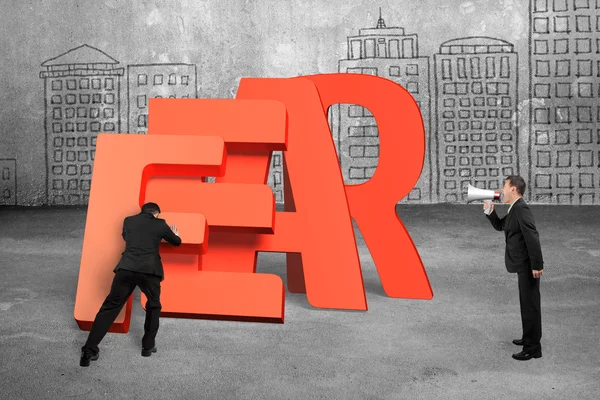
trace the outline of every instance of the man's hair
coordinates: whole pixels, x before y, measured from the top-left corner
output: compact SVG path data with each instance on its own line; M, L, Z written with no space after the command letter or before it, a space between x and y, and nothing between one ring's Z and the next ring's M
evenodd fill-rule
M152 214L156 213L160 213L160 207L155 203L150 202L145 204L142 207L142 212L145 213Z
M517 192L522 196L524 193L526 188L526 184L524 180L521 176L517 175L511 175L506 178L507 181L509 181L509 185L512 186L516 187Z

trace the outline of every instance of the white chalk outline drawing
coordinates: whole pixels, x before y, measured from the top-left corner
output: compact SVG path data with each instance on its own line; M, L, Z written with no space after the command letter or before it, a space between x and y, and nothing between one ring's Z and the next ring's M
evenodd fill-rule
M172 98L197 98L198 94L197 85L197 68L195 64L181 63L149 63L145 64L127 64L127 131L131 133L146 134L148 118L148 99L165 97Z
M436 192L439 202L466 202L467 185L472 184L480 188L494 190L500 188L504 177L518 172L518 128L516 122L516 115L518 100L518 55L514 50L514 45L502 39L482 36L469 36L449 40L441 44L438 53L434 54L436 99L435 103L436 129L435 137L437 181Z
M533 202L583 205L600 204L600 130L596 127L600 120L600 105L597 79L600 75L600 0L529 0L529 89L530 107L529 118L530 136L528 146L528 154L530 162L529 179L529 196Z
M418 43L418 34L405 34L405 29L400 27L387 27L380 10L376 28L360 28L358 36L347 36L347 59L338 60L338 71L342 73L359 73L380 76L398 83L410 92L420 108L424 124L426 139L426 151L423 169L419 180L406 198L402 199L399 203L431 202L433 189L431 135L431 112L430 61L428 56L419 56ZM330 125L338 153L339 161L346 184L359 184L371 178L378 164L379 150L379 137L376 122L369 110L359 105L337 104L330 108Z
M101 132L114 133L121 133L121 79L125 69L115 66L120 63L100 49L84 44L45 61L40 66L47 68L38 75L44 80L44 97L45 113L44 124L46 148L46 185L47 203L51 205L86 205L88 201L97 134Z
M0 206L11 205L17 205L17 175L16 170L17 166L17 162L16 158L0 158ZM4 183L8 180L8 184ZM6 200L11 198L13 200ZM12 187L8 187L9 184ZM8 191L8 197L6 194ZM12 184L9 182L12 181Z

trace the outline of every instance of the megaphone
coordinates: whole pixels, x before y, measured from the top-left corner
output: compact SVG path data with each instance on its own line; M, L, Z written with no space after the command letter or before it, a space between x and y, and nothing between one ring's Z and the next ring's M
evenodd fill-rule
M468 187L467 199L467 203L474 201L481 200L501 200L501 192L499 191L481 189L473 186L469 184Z

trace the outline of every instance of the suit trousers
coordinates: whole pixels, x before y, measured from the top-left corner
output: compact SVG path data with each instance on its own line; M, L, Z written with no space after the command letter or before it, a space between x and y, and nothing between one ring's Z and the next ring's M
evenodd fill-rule
M125 270L118 270L115 274L109 293L96 316L87 340L82 349L97 354L99 350L98 345L107 333L110 327L133 292L137 285L148 299L146 303L146 314L144 326L144 335L142 339L142 347L149 350L155 346L155 339L159 326L159 320L161 308L160 297L160 284L161 278L155 275Z
M540 342L542 335L541 315L540 292L540 278L534 278L530 268L527 271L518 273L518 279L520 306L523 332L522 341L523 339L523 351L529 353L534 353L541 350L541 346Z

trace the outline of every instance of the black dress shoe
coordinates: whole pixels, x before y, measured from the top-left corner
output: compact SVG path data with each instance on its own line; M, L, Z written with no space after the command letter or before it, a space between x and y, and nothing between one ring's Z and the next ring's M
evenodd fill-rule
M524 343L523 339L516 339L512 341L512 343L518 346L523 346L524 344Z
M142 349L141 355L145 357L150 357L152 354L157 352L157 350L156 346L151 349Z
M82 352L80 360L80 366L84 367L88 367L90 365L90 361L94 361L99 359L99 353L94 354L90 351L84 350L82 350Z
M541 350L537 350L539 351L532 353L528 353L524 351L522 351L518 353L512 355L513 358L520 361L524 361L529 360L533 358L541 358L542 356Z

